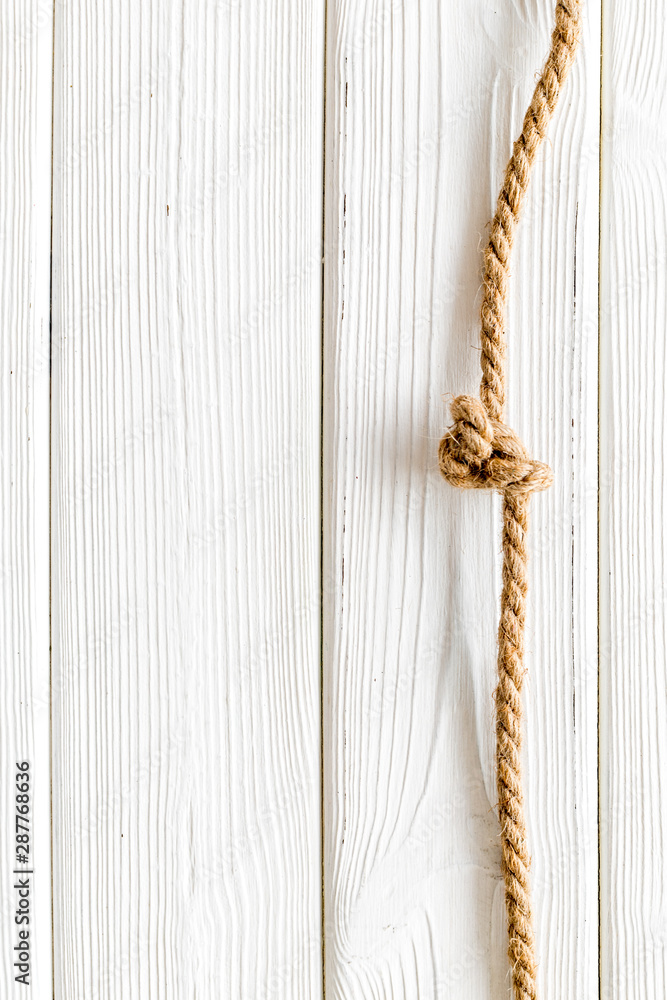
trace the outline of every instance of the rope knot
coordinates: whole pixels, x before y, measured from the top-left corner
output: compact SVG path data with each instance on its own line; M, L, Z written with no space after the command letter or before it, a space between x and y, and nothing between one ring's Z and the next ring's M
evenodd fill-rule
M480 400L473 396L463 395L455 398L451 405L453 425L441 440L439 448L439 465L441 474L450 484L463 489L479 488L525 494L548 488L554 479L549 467L530 458L525 447L513 430L504 424L491 418Z

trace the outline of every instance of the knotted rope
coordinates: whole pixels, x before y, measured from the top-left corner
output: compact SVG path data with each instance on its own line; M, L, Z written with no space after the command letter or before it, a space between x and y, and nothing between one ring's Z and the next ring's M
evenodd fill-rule
M503 495L503 581L498 639L498 685L496 691L496 759L503 870L509 941L508 951L516 1000L535 1000L537 965L529 880L530 858L527 847L520 760L525 613L527 588L527 547L528 509L530 493L547 488L553 480L549 467L533 460L513 430L502 422L505 400L505 317L511 251L518 219L534 160L558 101L560 93L577 48L581 26L581 0L557 0L551 48L524 119L522 133L514 144L498 200L484 259L481 317L482 375L479 398L459 395L451 405L453 425L439 444L439 466L442 474L454 487L498 490Z

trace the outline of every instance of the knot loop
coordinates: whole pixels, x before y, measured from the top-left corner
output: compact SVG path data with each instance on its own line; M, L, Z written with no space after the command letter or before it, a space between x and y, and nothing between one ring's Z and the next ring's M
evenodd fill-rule
M441 474L450 484L463 489L479 488L524 494L546 489L552 484L553 476L548 466L530 458L525 447L512 429L499 421L491 419L481 401L473 396L463 395L455 398L451 405L453 425L441 440L439 448L439 466Z

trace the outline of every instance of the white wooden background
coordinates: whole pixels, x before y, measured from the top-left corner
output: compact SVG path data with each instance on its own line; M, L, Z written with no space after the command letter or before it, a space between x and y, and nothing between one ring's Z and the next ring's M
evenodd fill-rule
M2 997L65 1000L384 1000L489 1000L509 996L493 764L493 701L500 548L498 500L450 490L437 474L437 442L448 419L447 396L477 389L481 253L503 169L549 41L550 0L9 0L0 10L0 412L1 717ZM667 990L667 737L665 524L667 255L667 11L659 3L587 0L583 46L538 163L518 238L509 315L511 424L555 473L555 486L533 501L525 756L542 997L659 1000ZM32 986L14 983L13 764L25 758L35 770Z

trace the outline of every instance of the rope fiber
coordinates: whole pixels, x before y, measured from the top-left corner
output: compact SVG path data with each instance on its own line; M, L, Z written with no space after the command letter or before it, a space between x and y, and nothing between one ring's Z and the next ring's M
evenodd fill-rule
M498 682L496 692L496 759L498 802L509 945L508 952L515 1000L537 1000L537 963L529 878L530 859L527 842L520 758L525 618L526 614L528 505L531 493L548 488L553 478L548 466L532 460L515 432L503 423L505 401L506 311L510 258L519 216L538 149L545 136L577 48L581 30L581 0L557 0L550 50L507 166L484 256L481 316L481 397L457 396L451 406L453 424L439 444L439 468L446 481L460 489L481 488L500 491L503 499L503 560L501 606L498 636Z

